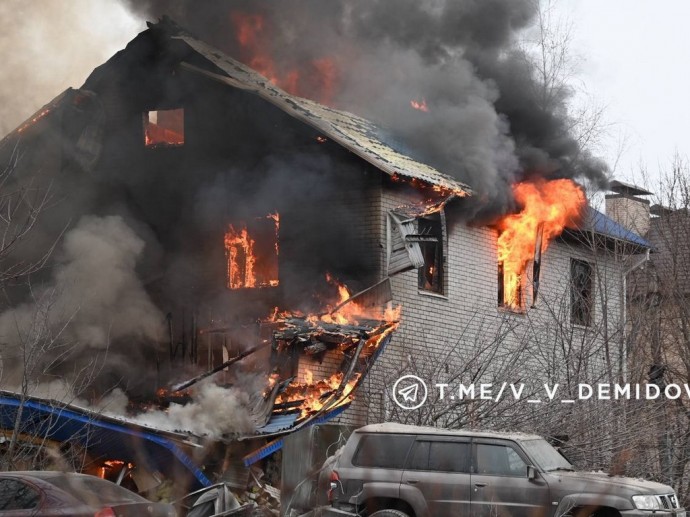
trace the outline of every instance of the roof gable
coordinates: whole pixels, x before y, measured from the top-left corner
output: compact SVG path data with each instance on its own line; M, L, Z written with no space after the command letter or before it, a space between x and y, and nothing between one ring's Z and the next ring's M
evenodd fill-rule
M471 188L453 177L414 159L385 142L382 130L366 119L347 112L331 108L310 100L292 95L279 88L257 72L223 53L210 45L185 33L170 21L162 21L152 26L151 30L175 31L169 35L170 41L182 41L195 52L223 72L223 75L199 68L183 61L181 65L184 69L199 73L220 81L232 87L251 92L274 105L290 116L320 131L327 137L389 175L395 175L418 180L450 190L455 196L462 197L472 194Z

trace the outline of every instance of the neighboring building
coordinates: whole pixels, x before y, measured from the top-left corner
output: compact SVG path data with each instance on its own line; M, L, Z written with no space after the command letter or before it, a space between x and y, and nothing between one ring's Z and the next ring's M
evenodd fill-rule
M690 311L690 218L686 193L687 179L683 170L679 168L656 196L675 206L671 209L658 204L652 205L648 199L654 193L619 181L611 184L612 194L606 196L607 210L623 224L641 231L651 246L651 253L631 263L627 277L626 350L629 382L654 384L663 392L669 387L671 391L657 398L630 406L630 447L639 452L630 458L636 472L651 472L659 479L673 483L681 491L687 484L686 466L690 460L687 431L690 420L688 409L688 397L685 391L676 396L673 386L687 386L690 379Z
M360 395L338 421L357 425L391 419L413 419L446 426L480 424L491 413L517 426L511 415L531 416L552 434L562 431L563 420L540 419L539 413L562 412L533 405L465 403L445 407L437 402L421 412L404 414L391 403L388 390L397 377L410 372L437 382L525 382L530 385L524 397L538 398L542 382L560 382L566 391L558 396L572 399L577 382L615 381L621 370L622 281L628 258L650 248L645 240L591 208L580 230L569 231L549 245L542 257L539 294L534 300L532 263L521 281L520 306L515 310L504 305L495 229L467 224L463 209L472 188L388 146L386 133L358 117L286 94L256 73L164 20L139 35L122 51L94 71L81 88L63 93L3 141L5 156L20 156L18 175L55 181L57 194L70 199L48 225L55 231L84 214L120 214L157 244L147 251L139 272L153 301L163 314L171 314L170 351L177 342L183 358L211 368L246 346L236 329L271 313L273 307L316 310L333 288L323 280L328 272L357 292L390 276L390 299L403 307L401 324L359 391ZM256 277L250 286L244 271L229 267L232 240L246 228L266 257L256 264ZM341 355L302 356L296 373L305 381L309 367L315 378L327 375ZM279 226L267 215L279 213Z

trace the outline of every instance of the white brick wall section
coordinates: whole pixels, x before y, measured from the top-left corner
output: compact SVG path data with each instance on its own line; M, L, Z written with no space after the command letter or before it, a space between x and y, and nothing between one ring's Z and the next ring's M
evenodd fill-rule
M548 380L547 376L557 375L559 371L549 371L560 352L554 345L568 336L570 346L580 347L588 358L583 367L592 379L605 373L606 349L613 364L617 364L621 293L621 259L601 250L594 252L583 245L554 241L543 255L539 298L536 308L529 308L520 315L497 307L497 266L496 231L485 227L470 227L458 221L450 221L446 258L447 291L443 298L418 292L416 270L392 277L394 302L403 306L401 323L385 353L380 357L352 407L339 420L344 423L357 424L376 422L385 417L385 392L400 375L411 371L410 359L422 371L444 378L463 367L462 361L472 357L487 344L500 337L500 349L508 352L522 346L530 348L531 352L523 355L523 378L531 376L535 382ZM594 313L595 323L589 330L570 325L570 258L577 258L591 262L595 268L596 300ZM398 193L383 187L379 201L372 201L371 191L367 196L377 210L376 221L366 225L379 230L380 264L383 272L385 257L385 219L387 211L409 202ZM531 262L523 288L531 302ZM500 361L494 357L486 360Z

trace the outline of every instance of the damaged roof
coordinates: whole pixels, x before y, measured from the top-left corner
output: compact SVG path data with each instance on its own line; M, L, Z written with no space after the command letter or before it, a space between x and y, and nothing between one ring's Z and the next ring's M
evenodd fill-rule
M292 95L277 87L269 80L252 69L228 56L216 48L186 33L178 26L168 19L164 19L157 24L150 24L151 28L171 33L170 38L183 42L225 74L220 75L184 62L180 65L185 69L200 73L222 82L230 86L251 92L274 105L292 117L305 123L390 176L397 175L418 180L447 189L460 197L472 194L471 188L458 180L410 157L387 144L382 130L369 121L351 113L331 108L310 100Z
M236 88L253 93L272 104L290 116L312 127L328 138L390 176L398 176L420 181L446 189L459 198L473 194L471 188L457 179L411 157L402 150L396 149L386 142L391 140L382 129L362 117L326 106L310 100L292 95L279 88L257 72L206 43L194 37L167 17L156 24L149 23L150 29L163 35L164 41L183 42L190 49L212 65L213 70L201 68L184 61L179 64L182 69L197 73ZM1 140L5 141L18 137L25 130L50 113L65 100L64 91ZM88 88L89 79L84 87Z
M0 391L0 429L11 430L19 423L21 432L62 443L77 443L88 449L94 460L119 459L133 462L138 465L147 467L149 471L160 471L173 480L181 472L187 472L192 488L198 488L212 484L193 458L192 450L200 445L190 441L191 436L163 431L107 416L100 413L58 401L39 398L6 391Z

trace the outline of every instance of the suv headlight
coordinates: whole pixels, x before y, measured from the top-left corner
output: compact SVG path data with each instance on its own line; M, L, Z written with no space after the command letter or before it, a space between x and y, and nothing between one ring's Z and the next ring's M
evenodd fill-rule
M656 510L661 509L661 506L658 497L654 495L636 495L632 497L632 499L634 504L637 509L644 510Z

